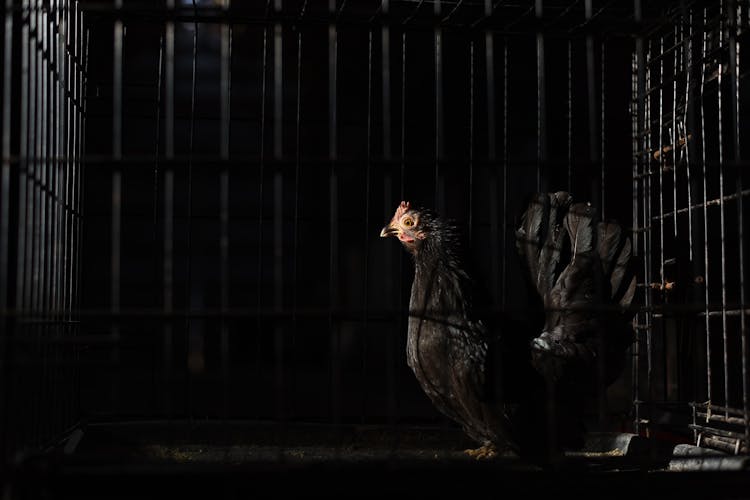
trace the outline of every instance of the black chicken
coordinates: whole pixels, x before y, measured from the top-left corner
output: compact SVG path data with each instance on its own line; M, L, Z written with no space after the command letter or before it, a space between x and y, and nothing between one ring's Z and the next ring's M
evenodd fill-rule
M533 195L516 233L519 254L543 327L532 327L533 318L522 321L481 315L473 282L468 273L457 228L427 209L414 209L402 201L390 223L381 230L381 237L396 236L414 259L415 272L411 295L406 359L425 393L442 413L460 425L469 437L482 446L466 452L477 458L492 458L500 451L512 451L536 461L550 457L548 453L582 446L584 399L614 381L624 366L625 352L632 338L630 306L635 288L630 241L617 223L595 222L593 207L587 204L573 204L568 192Z

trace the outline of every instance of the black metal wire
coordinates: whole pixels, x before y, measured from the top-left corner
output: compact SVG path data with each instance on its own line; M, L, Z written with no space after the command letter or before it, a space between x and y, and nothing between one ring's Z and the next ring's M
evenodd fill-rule
M740 110L740 84L739 80L740 68L740 46L736 35L741 19L737 19L736 3L730 0L729 5L730 10L729 15L730 28L729 33L729 70L731 77L733 107L732 108L733 154L735 163L739 164L741 160L739 108ZM748 338L746 314L740 314L742 397L745 447L750 450L750 374L749 363L750 351ZM745 266L746 236L744 230L743 169L737 166L736 174L737 210L738 214L739 288L739 299L740 307L743 311L746 306L746 287Z
M361 422L365 423L368 412L368 407L367 403L370 392L368 388L368 365L367 361L368 349L368 338L370 330L369 314L370 304L369 288L370 284L370 206L373 145L372 132L373 124L373 28L368 31L368 64L367 75L368 79L367 90L367 125L366 129L367 137L366 146L365 185L365 208L363 224L364 232L364 260L363 293L363 313L362 317L363 331L361 338L361 357L360 374L362 382L361 387Z
M167 165L164 176L163 237L162 255L163 259L162 281L163 307L165 313L171 313L174 306L174 201L175 179L174 169ZM166 22L165 29L165 152L167 160L175 157L174 140L174 125L175 115L174 111L175 89L175 27L173 22ZM163 325L163 367L162 374L164 411L168 421L172 418L173 411L173 402L171 381L172 377L174 360L174 348L173 327L172 323ZM173 1L167 5L173 7Z
M188 310L192 304L192 245L193 233L192 228L193 182L193 163L192 159L194 148L195 126L195 113L197 85L198 29L197 17L193 24L190 108L190 114L188 144L187 198L186 203L187 211L186 284L185 299ZM197 349L198 339L194 339L191 333L191 322L189 318L185 318L185 336L187 340L185 344L185 359L189 361L194 354L193 349ZM189 419L193 419L193 394L194 388L192 372L192 366L187 371L187 383L186 406ZM195 0L192 0L193 10L197 9Z
M710 302L709 295L710 286L709 275L708 226L707 182L708 182L706 167L705 110L704 90L705 86L705 71L701 71L700 96L701 94L701 137L703 192L703 205L704 211L703 215L704 267L704 287L705 293L704 298L707 309ZM712 385L711 348L711 333L709 316L706 313L705 319L706 353L707 401L712 402ZM703 10L703 48L702 53L705 54L707 46L707 34L706 30L707 10Z
M540 29L536 34L536 63L537 73L536 77L537 91L537 145L536 188L537 192L542 192L546 191L546 176L547 144L546 78L545 69L546 65L545 56L545 42L544 35ZM538 21L542 20L543 14L543 0L535 0L535 14Z
M115 169L112 173L112 211L111 234L111 306L114 312L118 312L120 305L121 286L122 210L122 173L120 169ZM113 158L116 162L122 157L123 147L122 143L123 109L123 60L124 26L122 21L118 20L114 24L113 73ZM119 371L116 369L111 381L110 394L112 412L116 411L119 395ZM111 361L114 366L119 366L120 352L119 343L114 343L111 354ZM111 336L119 338L120 331L118 326L115 322L111 327ZM122 8L122 0L115 0L115 8Z
M339 278L339 227L338 223L339 211L339 176L333 162L329 172L329 223L330 229L329 238L329 303L332 308L337 307L340 301ZM336 26L331 24L328 31L328 118L329 158L334 162L338 156L338 34ZM341 403L341 372L342 368L341 349L341 332L340 325L331 315L329 319L329 325L331 337L331 409L334 423L340 423L342 410Z
M263 303L262 299L263 295L263 245L264 233L263 229L264 197L265 167L266 158L265 151L266 119L266 94L268 47L268 36L269 28L266 27L263 32L262 77L261 100L261 122L259 168L258 195L258 252L256 274L257 272L257 311L261 310ZM256 327L257 329L255 341L255 378L259 388L261 381L261 353L262 325L261 316L258 315ZM260 412L260 408L256 408L256 412Z
M296 355L296 345L298 332L297 311L299 297L298 296L299 252L300 199L300 182L302 155L301 142L302 92L302 74L303 36L301 32L297 36L297 77L296 100L297 104L296 113L296 128L295 132L296 142L296 150L294 184L294 224L293 247L293 268L292 272L293 280L292 307L294 312L292 320L292 350ZM295 374L292 370L288 375L291 387L290 392L296 395ZM292 414L297 414L296 396L293 400ZM304 16L305 1L299 17Z
M8 307L9 261L9 257L10 193L10 165L8 161L11 155L10 123L11 119L10 101L11 97L11 79L13 44L13 14L11 9L13 2L8 0L5 7L6 11L4 27L5 33L3 61L3 89L2 106L3 110L2 127L2 166L0 176L0 315L0 331L7 332L7 319L3 313ZM0 451L4 453L7 448L8 434L9 428L6 415L8 411L9 399L7 393L7 369L4 369L0 383L0 413L3 417L0 433ZM7 338L1 338L0 343L0 360L7 359L9 352Z
M724 155L722 89L723 62L720 60L718 64L717 87L717 100L718 116L717 120L718 134L718 158L719 196L720 203L719 207L720 219L721 273L722 332L724 387L724 403L726 407L730 405L729 397L730 391L728 348L728 340L726 308L727 302L726 254L726 230L724 198ZM721 3L719 14L719 50L721 53L724 43L724 21L723 3Z
M220 152L221 157L228 159L230 155L231 139L232 58L232 26L223 25L221 32L221 73L220 77L221 101L221 117ZM229 287L230 249L229 224L229 192L230 178L228 169L223 169L220 174L220 280L221 296L220 301L222 310L226 310L230 305ZM229 416L229 366L230 358L229 332L226 322L222 321L220 328L220 351L222 382L222 416L226 421ZM229 8L228 1L223 8Z
M283 308L284 284L283 262L284 254L283 213L284 205L284 175L282 169L275 169L273 175L273 246L274 308ZM283 69L283 25L276 23L274 27L274 61L273 65L274 91L274 133L273 142L275 159L281 159L284 154L283 127L283 94L284 90ZM277 324L274 328L274 357L275 361L276 411L278 417L284 420L286 400L285 391L284 368L286 363L285 356L285 331L282 325ZM275 6L276 10L281 10L281 1L277 0Z

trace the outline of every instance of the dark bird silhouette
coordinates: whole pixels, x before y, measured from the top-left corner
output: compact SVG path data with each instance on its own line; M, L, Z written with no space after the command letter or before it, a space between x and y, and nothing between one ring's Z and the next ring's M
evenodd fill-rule
M390 222L381 230L381 237L396 236L413 258L415 269L409 308L407 361L425 393L439 411L454 421L481 447L466 452L477 458L492 458L500 451L511 451L535 461L544 461L551 453L583 446L583 412L586 399L616 379L624 367L625 352L632 339L629 308L636 288L630 240L617 223L597 221L594 209L588 204L574 204L568 192L532 195L516 234L517 247L528 288L532 291L530 307L538 316L520 319L486 314L479 295L456 227L430 210L412 208L408 202L402 202Z

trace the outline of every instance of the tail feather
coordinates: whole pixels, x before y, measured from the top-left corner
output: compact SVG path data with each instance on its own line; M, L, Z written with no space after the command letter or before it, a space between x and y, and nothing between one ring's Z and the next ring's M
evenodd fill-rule
M632 258L632 243L630 238L626 238L624 242L611 274L610 281L612 285L612 300L624 308L629 308L633 301L636 290L636 274L635 259Z
M521 256L527 272L539 293L543 295L542 291L538 288L536 278L539 273L539 258L541 247L541 243L546 236L546 226L544 222L547 218L549 211L549 198L544 194L535 194L531 199L526 210L522 215L520 228L516 232L516 240L517 248Z
M560 271L558 267L560 263L561 253L565 240L565 232L561 230L561 223L566 213L571 201L570 195L565 192L549 193L549 215L547 219L547 235L541 246L537 279L538 288L543 295L550 291L554 286Z
M571 250L574 255L584 254L592 250L594 238L592 222L593 222L593 209L590 204L578 203L571 206L564 220L564 224L571 240Z
M634 270L632 255L632 244L630 239L623 231L619 224L611 222L600 222L599 227L597 244L598 252L604 276L608 278L609 292L609 298L613 304L618 304L623 307L628 308L634 298L636 278Z
M621 229L619 225L611 222L599 222L597 232L597 249L604 274L609 276L613 268L615 261L615 256L621 248L623 242ZM616 289L616 284L613 282L612 290Z
M561 250L565 242L565 233L560 231L561 221L566 213L571 201L570 195L564 191L555 193L541 193L533 195L526 210L522 215L520 228L516 231L517 248L525 266L528 277L541 297L545 297L552 288L560 273L559 267Z

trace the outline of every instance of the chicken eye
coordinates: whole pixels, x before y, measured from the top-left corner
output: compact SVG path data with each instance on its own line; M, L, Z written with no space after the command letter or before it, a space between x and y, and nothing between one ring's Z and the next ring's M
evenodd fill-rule
M402 223L405 227L410 228L414 226L414 222L412 218L407 217L402 220Z

